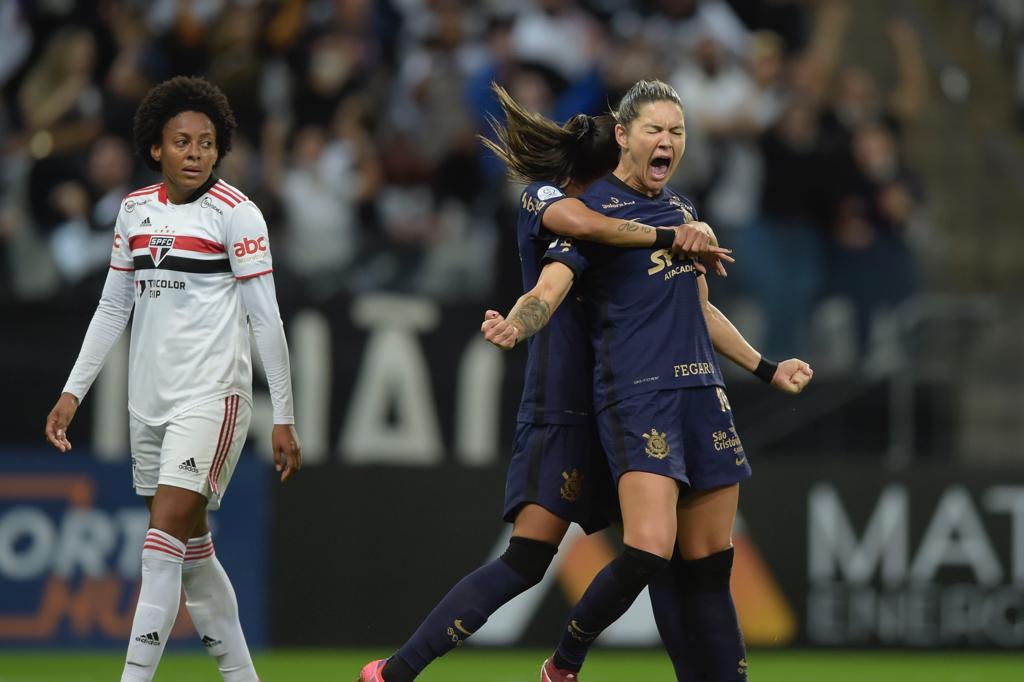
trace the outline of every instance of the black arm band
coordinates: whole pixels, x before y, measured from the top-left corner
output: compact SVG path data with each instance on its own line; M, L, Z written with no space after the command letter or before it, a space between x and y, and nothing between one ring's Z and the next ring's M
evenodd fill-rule
M655 228L656 236L655 235L654 247L665 249L671 248L675 238L675 230L671 229Z
M766 383L771 383L772 380L778 367L778 363L768 360L762 357L759 362L757 367L753 370L753 374Z

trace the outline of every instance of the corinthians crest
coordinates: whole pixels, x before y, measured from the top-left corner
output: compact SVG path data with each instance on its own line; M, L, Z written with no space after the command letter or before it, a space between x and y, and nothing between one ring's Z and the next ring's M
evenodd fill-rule
M582 490L582 475L574 468L571 474L563 471L561 475L564 480L560 490L560 494L563 499L569 502L574 502L578 500Z
M655 428L651 428L650 433L643 433L642 435L647 441L647 445L645 451L648 456L657 459L663 459L668 456L670 449L666 439L666 433L659 433Z

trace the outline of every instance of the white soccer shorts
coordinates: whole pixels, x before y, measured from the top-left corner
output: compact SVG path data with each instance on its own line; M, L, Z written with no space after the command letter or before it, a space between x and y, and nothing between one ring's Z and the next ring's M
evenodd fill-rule
M153 496L158 485L167 485L195 491L208 498L208 509L215 510L219 508L246 438L251 419L251 405L236 394L201 404L182 413L161 426L150 426L132 417L130 421L130 433L133 473L133 485L138 495Z

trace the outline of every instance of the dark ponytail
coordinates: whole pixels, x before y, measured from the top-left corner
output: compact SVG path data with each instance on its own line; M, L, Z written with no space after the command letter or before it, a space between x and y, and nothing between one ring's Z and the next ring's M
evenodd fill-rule
M496 138L495 142L480 136L481 142L507 165L509 175L513 180L522 182L549 181L562 188L572 181L585 185L613 170L618 161L619 149L614 136L614 119L608 115L593 117L579 113L561 126L541 115L525 111L500 85L491 84L505 114L506 122L504 126L491 116L489 121Z

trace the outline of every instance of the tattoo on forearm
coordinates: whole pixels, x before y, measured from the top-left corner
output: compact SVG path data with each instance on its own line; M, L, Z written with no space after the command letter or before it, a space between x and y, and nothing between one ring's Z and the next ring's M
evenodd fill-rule
M539 331L546 325L550 318L551 312L549 305L544 301L533 296L528 296L516 304L506 320L520 330L519 339L522 340L531 336Z
M639 231L642 233L647 233L653 231L653 228L646 225L631 221L620 224L617 229L620 232L634 232Z

